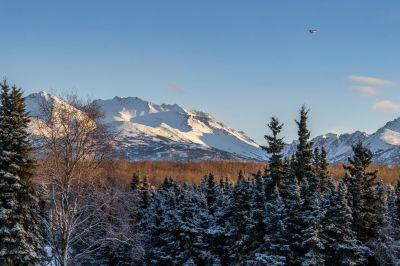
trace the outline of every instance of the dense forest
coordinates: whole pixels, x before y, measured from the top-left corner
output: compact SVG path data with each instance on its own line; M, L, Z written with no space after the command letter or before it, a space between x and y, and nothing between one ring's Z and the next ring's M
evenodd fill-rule
M377 171L370 169L372 153L358 142L353 148L354 154L344 166L342 175L334 178L329 174L325 150L313 150L307 125L308 111L303 105L297 122L299 143L295 155L285 159L281 154L284 143L280 134L283 126L275 117L269 122L264 149L271 156L261 171L241 173L233 180L229 177L217 178L209 172L198 182L178 182L172 177L166 177L160 185L152 184L146 176L137 171L133 172L129 184L118 183L108 162L113 159L113 137L101 123L101 114L92 102L83 102L74 97L68 97L68 102L85 115L70 109L55 109L44 105L34 145L28 130L29 122L33 120L26 111L22 91L4 81L0 85L0 265L396 265L400 263L400 185L382 182Z

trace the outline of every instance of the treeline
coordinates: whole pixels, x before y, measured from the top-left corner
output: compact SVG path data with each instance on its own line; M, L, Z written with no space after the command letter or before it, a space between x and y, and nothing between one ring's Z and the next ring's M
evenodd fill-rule
M113 158L112 145L114 137L101 123L101 115L94 104L82 102L71 96L67 100L75 109L61 107L56 108L43 102L35 143L41 146L36 148L39 166L35 172L38 184L32 183L35 164L31 158L32 152L27 129L30 119L26 112L21 90L2 81L0 100L0 265L7 265L395 265L400 262L400 186L394 187L381 183L376 171L369 170L372 154L359 143L353 147L354 155L344 169L345 175L334 179L329 176L325 150L312 150L307 122L308 111L303 107L297 122L299 143L296 153L289 159L282 156L283 141L280 135L282 126L276 118L271 119L264 149L272 156L264 170L249 174L240 173L234 183L226 174L218 181L212 173L204 176L200 183L178 182L169 177L156 187L142 174L134 172L128 186L116 181L114 173L118 169L107 164Z
M165 177L173 177L176 182L187 182L199 184L205 173L213 173L218 182L223 177L229 177L235 181L240 170L245 175L251 176L259 171L263 171L268 163L262 162L249 162L227 161L184 161L180 162L168 161L142 161L132 162L121 159L114 159L103 163L102 175L108 176L112 176L115 180L123 185L129 184L133 172L137 172L142 176L146 176L153 185L158 186L163 183ZM381 164L371 164L367 169L370 171L379 171L379 177L383 183L390 185L395 185L399 179L400 165L389 166ZM343 167L344 163L328 164L328 174L336 179L342 177L346 171Z

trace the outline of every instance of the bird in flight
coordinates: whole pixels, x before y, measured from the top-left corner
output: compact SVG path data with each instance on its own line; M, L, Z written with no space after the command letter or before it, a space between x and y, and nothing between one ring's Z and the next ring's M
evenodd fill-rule
M318 30L316 29L310 29L308 30L310 34L313 34L317 33Z

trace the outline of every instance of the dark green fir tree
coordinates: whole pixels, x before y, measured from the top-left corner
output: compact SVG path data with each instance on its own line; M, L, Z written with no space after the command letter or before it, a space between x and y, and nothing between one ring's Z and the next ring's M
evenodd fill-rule
M319 176L320 180L320 191L323 192L328 180L328 165L326 157L327 155L326 150L322 147L321 149L315 148L314 151L314 171L317 176Z
M1 89L0 124L0 265L31 265L38 264L42 258L42 244L40 223L36 212L38 200L35 194L32 182L32 173L34 165L33 161L29 157L30 146L28 142L28 138L27 127L30 120L25 108L24 99L20 90L15 87L10 88L5 80L0 85Z
M353 229L357 234L357 238L363 243L365 243L375 236L379 227L382 222L381 207L382 202L377 189L377 171L368 171L368 168L372 161L372 152L363 146L361 142L360 142L353 146L354 157L348 159L350 164L343 167L347 172L345 179L349 192L349 200L352 211L353 221Z
M279 188L282 182L283 175L283 171L282 150L284 145L283 138L280 138L279 135L282 129L283 125L279 123L278 118L272 117L270 122L268 126L271 132L271 135L264 135L267 142L267 146L261 147L270 154L268 165L265 169L265 175L264 177L266 185L266 197L269 198L272 194L275 187Z
M298 144L293 163L294 171L300 185L303 180L307 180L309 178L314 174L313 169L313 157L312 144L309 140L310 136L310 132L307 126L307 122L309 110L303 105L300 110L300 119L296 122L298 126Z
M131 190L133 191L137 191L139 187L140 183L140 176L138 172L134 172L131 179L130 186Z
M211 173L208 174L203 177L200 185L202 190L203 190L207 201L207 205L210 213L213 214L217 211L217 207L218 199L220 195L220 190L218 185L215 179L215 176Z
M342 180L337 188L335 186L331 177L330 179L329 177L325 191L326 203L327 203L325 215L322 222L323 228L321 236L325 247L326 265L361 265L365 263L368 253L367 248L358 241L352 227L353 219L351 212L351 209L348 204L347 193L347 186Z

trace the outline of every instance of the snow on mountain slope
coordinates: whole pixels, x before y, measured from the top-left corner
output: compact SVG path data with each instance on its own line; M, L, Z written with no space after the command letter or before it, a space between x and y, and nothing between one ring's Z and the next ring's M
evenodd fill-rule
M399 146L400 144L400 133L398 132L393 131L389 129L385 129L385 130L381 135L381 140L382 140L391 145L394 145Z
M218 121L209 114L201 111L191 110L186 110L176 104L172 105L164 104L159 105L133 97L116 97L112 99L95 101L104 115L104 121L112 131L118 133L118 150L131 160L147 159L166 160L192 160L215 159L239 159L264 160L266 155L257 144L243 133L235 130ZM61 99L44 92L27 95L26 102L28 111L35 117L38 113L41 103L45 102L66 108L67 104Z
M163 104L159 105L133 97L122 98L115 97L112 99L95 101L104 114L104 121L112 131L118 133L118 150L130 160L195 160L218 159L232 159L267 160L267 154L252 140L242 132L233 129L222 123L209 114L199 110L187 110L177 105ZM327 151L327 158L329 162L346 162L348 157L352 156L352 145L360 141L374 153L373 161L377 163L400 164L400 118L390 121L371 135L359 131L349 134L327 134L316 137L312 140L314 147L324 147ZM41 103L45 102L54 105L54 108L74 109L61 99L44 92L27 95L26 102L28 111L34 116L38 113ZM296 150L297 140L284 146L284 155L291 156ZM41 125L37 119L32 124ZM33 133L35 133L35 127L31 127Z
M235 130L218 121L209 114L201 111L191 110L186 110L177 105L169 105L165 104L159 105L148 102L135 97L129 97L125 98L115 97L113 99L107 100L97 100L96 103L105 115L105 122L110 123L124 136L124 140L138 140L145 136L152 136L152 142L163 143L171 145L177 143L190 145L197 148L219 150L232 154L236 157L240 157L249 159L264 160L266 155L259 147L256 143L242 133Z
M375 133L369 135L366 133L358 131L348 134L337 135L332 133L316 137L310 141L313 141L313 146L319 148L324 147L327 152L327 158L329 162L346 162L348 157L352 156L352 150L351 146L360 141L369 149L373 152L373 160L375 163L396 164L400 164L400 118L397 118L376 131ZM284 148L284 155L290 155L294 153L297 145L296 140Z
M96 127L95 123L84 113L67 103L63 100L55 96L53 96L45 92L41 92L32 94L25 98L25 102L27 107L27 110L32 118L30 125L31 132L35 135L46 135L50 133L49 128L43 120L46 119L46 120L50 118L45 116L51 115L52 120L55 125L58 126L57 134L61 135L64 134L64 129L63 129L66 125L61 126L62 120L65 114L76 116L79 120L83 122L88 126L87 130L91 130Z

